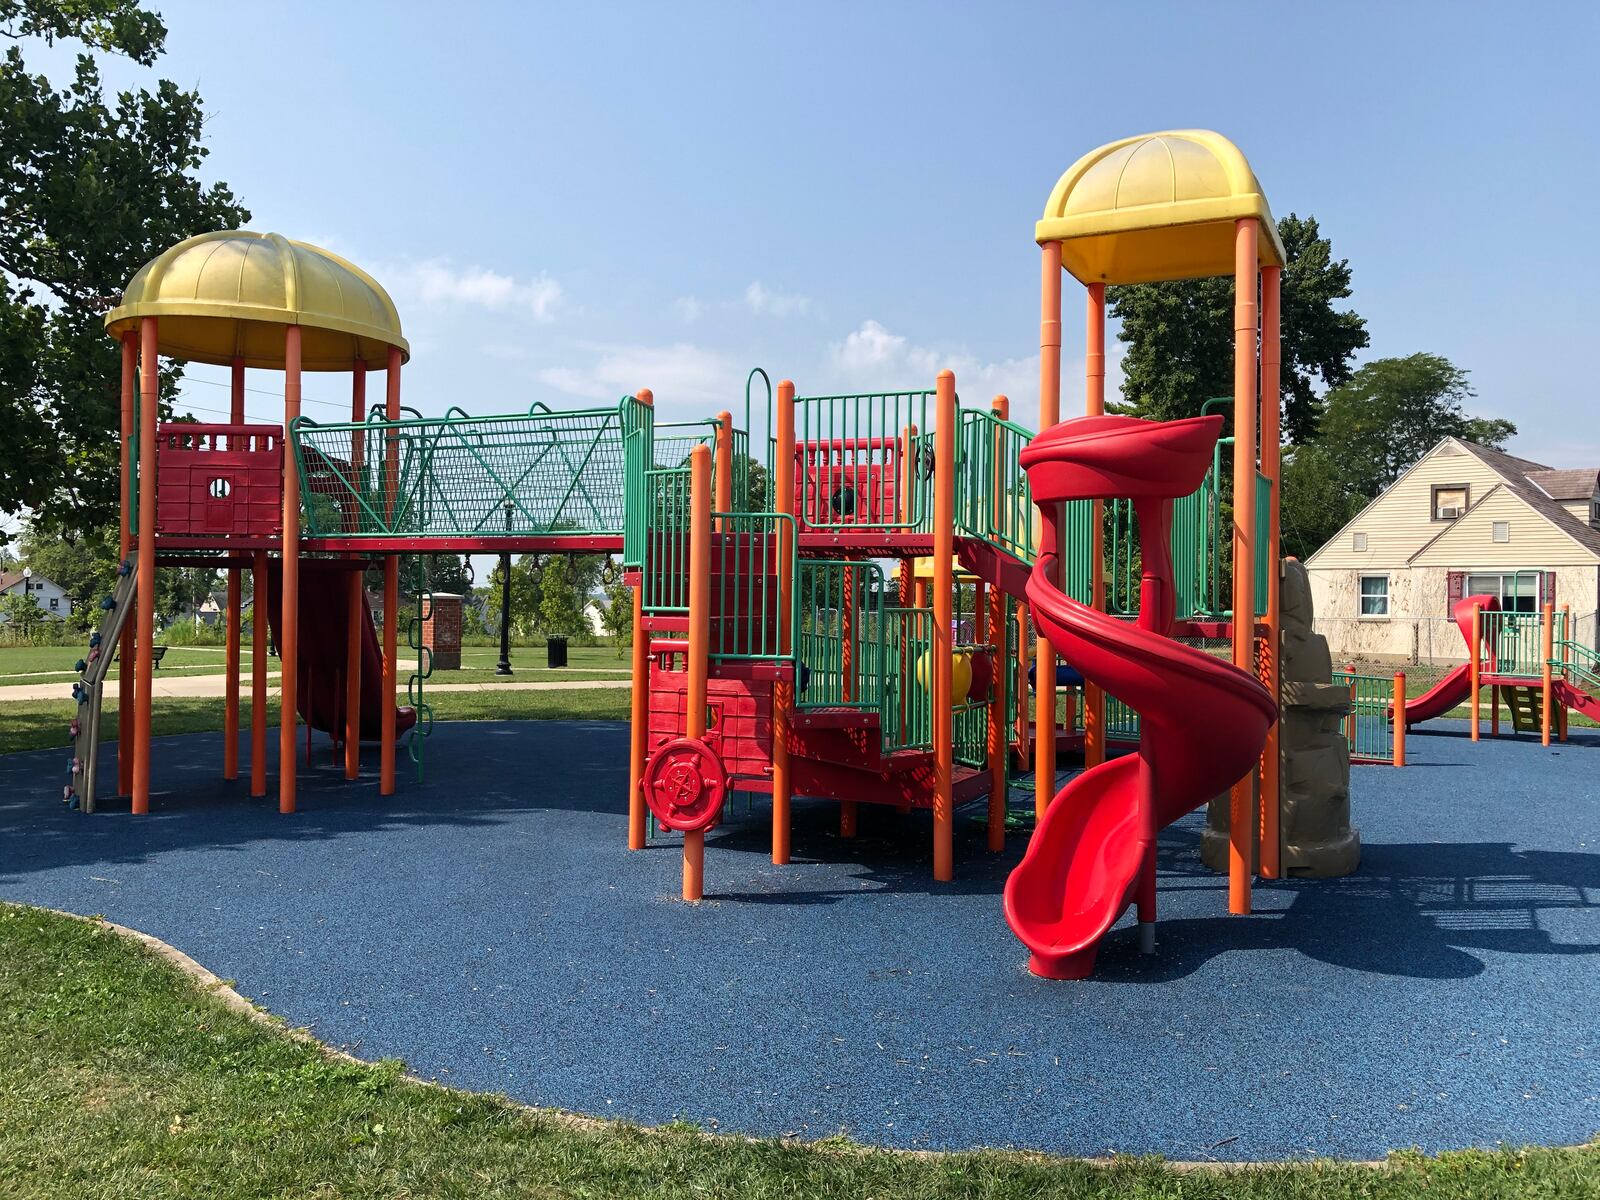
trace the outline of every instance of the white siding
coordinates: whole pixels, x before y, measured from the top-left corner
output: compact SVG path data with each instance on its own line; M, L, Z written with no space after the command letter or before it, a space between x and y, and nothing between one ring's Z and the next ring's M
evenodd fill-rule
M1444 567L1457 570L1483 570L1550 569L1565 565L1588 565L1600 562L1600 558L1506 487L1502 486L1475 503L1475 507L1412 559L1412 565ZM1509 536L1507 543L1493 542L1494 522L1507 523Z

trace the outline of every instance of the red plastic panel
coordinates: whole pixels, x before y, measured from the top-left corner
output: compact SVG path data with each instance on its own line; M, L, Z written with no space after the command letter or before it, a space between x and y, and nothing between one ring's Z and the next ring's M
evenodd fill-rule
M272 536L281 532L283 451L281 426L168 423L157 429L157 501L156 526L158 534Z

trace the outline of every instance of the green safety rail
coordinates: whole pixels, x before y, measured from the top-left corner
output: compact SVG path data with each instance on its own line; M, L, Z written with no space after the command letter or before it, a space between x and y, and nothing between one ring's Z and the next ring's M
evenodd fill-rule
M1022 562L1031 562L1035 554L1033 545L1035 514L1026 473L1020 465L1019 455L1034 435L1027 428L983 410L962 410L957 437L958 473L956 487L958 528L965 534L982 540Z
M691 471L686 467L645 469L641 488L643 525L641 558L642 568L642 609L657 614L687 613L689 604L689 575L691 500Z
M934 627L932 610L886 606L883 610L883 636L879 645L882 661L881 674L885 682L881 723L881 744L885 752L911 748L930 749L933 741L932 677L924 665L931 662Z
M1534 680L1542 677L1546 661L1543 645L1544 629L1542 613L1499 610L1486 610L1481 613L1482 663L1484 668L1497 675ZM1563 614L1556 612L1553 642L1559 643L1565 641Z
M805 666L803 686L796 689L796 708L845 707L882 712L886 666L879 648L884 631L883 606L887 583L878 563L809 558L799 561L796 581L798 661Z
M919 530L931 519L928 484L932 471L931 436L934 392L914 391L796 398L794 402L795 463L774 465L777 486L793 486L792 480L801 481L796 494L797 516L801 529Z
M1600 696L1600 654L1591 647L1563 637L1557 644L1554 664L1567 678L1589 694Z
M539 402L524 413L476 418L455 407L438 419L412 415L391 421L378 410L361 422L321 423L302 416L290 424L290 445L304 498L309 537L486 536L509 534L548 536L617 535L625 532L626 439L642 405L629 398L612 407L556 412Z
M711 658L716 661L765 661L792 660L795 654L792 631L797 628L798 592L792 589L787 610L780 610L778 591L780 560L786 542L790 579L796 578L797 540L793 516L779 513L713 512L715 533L712 545L712 587ZM781 648L786 630L792 634L788 653Z
M1392 717L1394 694L1394 677L1335 671L1332 678L1333 683L1348 686L1351 691L1351 710L1345 719L1345 730L1352 762L1379 763L1394 763L1394 726Z

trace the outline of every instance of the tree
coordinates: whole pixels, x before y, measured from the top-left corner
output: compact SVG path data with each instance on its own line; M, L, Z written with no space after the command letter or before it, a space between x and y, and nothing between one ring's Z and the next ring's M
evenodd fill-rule
M590 594L599 580L605 561L605 557L594 555L551 555L545 560L540 575L540 598L538 608L538 627L547 636L565 637L587 640L593 636L592 627L585 613Z
M602 624L606 632L613 638L618 657L622 657L623 650L632 645L633 623L633 590L618 576L605 588L606 600L602 608Z
M1314 443L1294 448L1284 462L1282 505L1285 553L1304 556L1314 551L1443 437L1454 436L1498 449L1517 431L1511 420L1468 416L1464 404L1475 396L1466 371L1439 355L1419 352L1405 357L1373 360L1356 370L1348 382L1328 393L1320 431Z
M45 619L43 613L31 596L20 593L8 593L0 597L0 624L22 641L30 640Z
M1123 361L1122 400L1111 405L1114 410L1161 421L1197 415L1205 399L1233 394L1233 278L1212 278L1115 287L1108 290L1109 313L1121 321L1120 340L1129 346ZM1283 430L1290 443L1306 442L1314 435L1321 407L1316 388L1338 386L1349 379L1351 358L1369 342L1363 317L1333 305L1351 295L1348 261L1333 259L1330 241L1321 235L1316 218L1290 215L1277 222L1287 261L1283 275L1281 311Z
M13 40L77 41L89 52L78 55L71 84L58 91L44 75L28 73L21 44L11 45L0 65L0 271L0 427L6 432L6 453L0 456L0 511L31 509L52 526L70 533L115 526L118 509L120 352L103 330L102 318L138 267L166 247L195 233L244 225L250 218L225 184L203 185L195 175L205 156L201 99L168 81L106 97L94 53L124 56L149 68L163 52L166 26L135 0L0 0L0 34ZM163 412L170 406L180 371L172 366L162 372Z

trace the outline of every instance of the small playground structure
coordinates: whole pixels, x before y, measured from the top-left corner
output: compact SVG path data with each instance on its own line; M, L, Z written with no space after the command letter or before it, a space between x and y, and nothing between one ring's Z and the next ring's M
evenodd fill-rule
M737 795L770 797L771 861L790 861L795 798L837 803L840 836L855 836L862 804L931 812L933 878L952 880L957 807L984 800L988 849L1003 850L1013 771L1032 771L1036 829L1005 890L1005 912L1040 975L1075 978L1091 971L1099 939L1134 904L1145 947L1153 945L1155 839L1161 828L1224 793L1230 911L1249 912L1252 878L1286 872L1280 747L1279 324L1283 251L1262 189L1240 151L1219 134L1186 130L1121 140L1084 156L1059 179L1034 234L1042 253L1039 434L1014 421L1007 396L964 404L948 370L920 390L811 395L752 370L739 424L729 410L697 421L662 422L648 388L600 407L430 416L401 406L401 371L409 353L395 308L378 282L334 254L272 234L221 232L180 242L139 271L106 326L122 345L123 576L82 669L69 801L95 807L100 696L115 646L122 642L117 790L148 811L156 566L207 564L228 572L224 778L239 776L241 572L249 570L264 619L253 622L248 792L266 795L268 633L282 662L277 807L295 811L298 723L328 732L354 780L364 740L378 742L380 793L394 792L401 735L420 771L429 717L423 594L408 625L418 664L398 705L401 554L587 553L617 556L634 599L627 845L643 849L657 826L682 835L682 897L704 895L706 837ZM1234 391L1189 420L1156 423L1105 414L1105 286L1220 274L1236 278ZM220 425L157 421L158 369L162 355L232 367L232 418ZM1062 275L1086 288L1086 413L1061 420ZM1473 610L1471 687L1509 688L1523 666L1507 614ZM1542 682L1547 728L1552 699L1574 706L1597 666L1558 636L1546 611ZM305 371L349 375L349 420L315 421L300 412ZM284 423L247 425L242 398L247 369L283 374ZM1403 712L1389 757L1403 763L1403 729L1440 696L1405 702L1403 678L1383 702ZM381 635L360 580L374 563L384 576ZM1080 752L1086 769L1058 791L1057 763ZM385 373L383 403L367 405L370 372ZM1340 853L1354 865L1346 795Z

